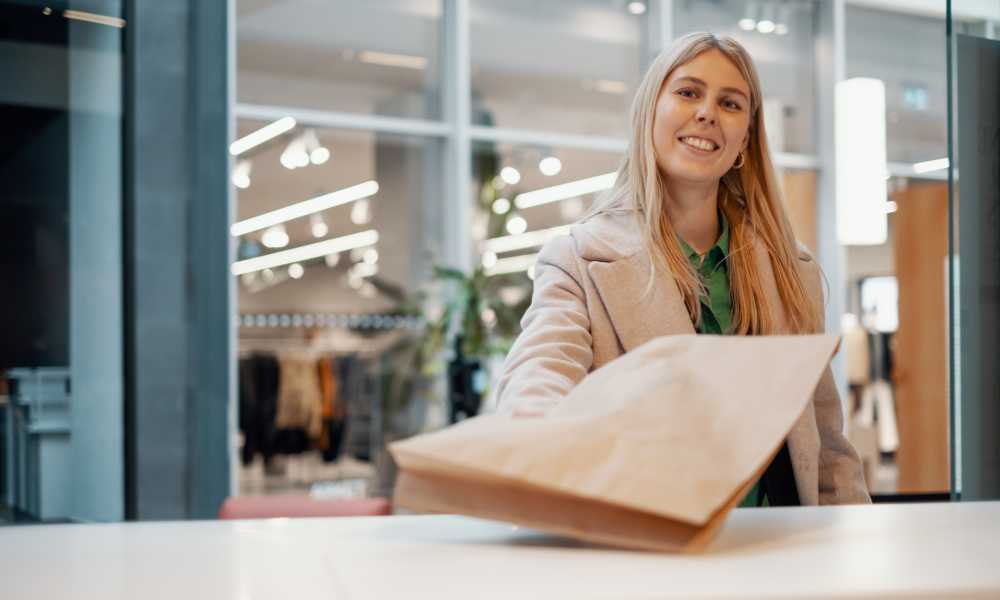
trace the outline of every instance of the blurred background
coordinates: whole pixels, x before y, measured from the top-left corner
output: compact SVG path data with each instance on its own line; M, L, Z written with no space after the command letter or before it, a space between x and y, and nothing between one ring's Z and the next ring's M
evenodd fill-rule
M226 498L269 497L339 500L391 499L395 470L385 444L496 409L490 391L531 296L534 256L547 239L563 234L611 184L629 136L628 106L647 65L678 36L699 29L734 37L747 47L761 74L768 139L796 236L816 255L827 279L826 328L845 337L834 366L852 439L877 502L1000 497L998 389L994 371L997 319L997 69L1000 2L912 0L565 0L541 3L522 0L243 0L165 3L96 0L89 2L0 2L0 118L4 133L0 159L0 332L0 522L213 518ZM958 162L966 147L964 204L958 207Z

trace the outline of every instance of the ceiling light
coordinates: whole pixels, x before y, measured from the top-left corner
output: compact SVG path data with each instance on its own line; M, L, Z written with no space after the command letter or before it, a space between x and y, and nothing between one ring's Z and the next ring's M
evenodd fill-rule
M353 224L358 225L364 225L371 222L372 217L369 203L367 199L362 199L355 203L352 207L350 218Z
M568 235L572 225L565 225L546 229L537 230L520 234L500 237L490 239L483 241L483 249L498 254L528 248L539 247L543 245L550 239L559 235Z
M788 32L788 26L783 23L779 23L775 25L774 32L780 36L786 35Z
M634 1L629 3L627 7L629 12L633 15L643 15L646 11L646 6L645 2L639 1Z
M761 16L757 23L757 31L763 34L769 34L774 32L776 25L775 21L774 8L772 4L768 3L763 6L760 11Z
M367 203L366 199L379 191L379 184L372 179L363 183L319 196L238 222L231 226L231 235L238 236L312 214L355 201L363 201Z
M571 222L577 220L583 215L585 208L583 199L578 197L567 200L559 204L560 215L563 220Z
M264 246L268 248L282 248L288 245L289 241L289 237L283 225L277 225L266 230L262 236L261 241Z
M542 174L548 176L553 176L559 173L562 168L562 163L556 156L549 156L542 159L539 163L539 169Z
M948 158L937 159L915 163L913 165L913 169L916 174L922 174L939 170L946 169L949 167L950 163Z
M482 265L485 269L489 269L495 266L498 260L497 254L491 251L485 251L482 256Z
M887 236L887 219L884 207L887 195L885 173L887 168L886 155L885 86L881 80L869 78L854 78L836 83L835 96L835 160L837 232L840 243L846 245L876 245L885 243Z
M239 160L234 167L231 177L232 184L240 189L247 189L250 185L250 177L252 166L250 160Z
M378 242L379 236L377 230L371 229L365 231L268 254L262 256L234 262L230 271L235 275L267 269L271 269L297 262L301 262L339 252L348 251L355 248L373 245Z
M294 263L289 266L288 271L289 276L293 279L300 279L304 274L304 267L299 263Z
M520 194L515 197L514 203L516 207L522 209L536 206L547 203L580 196L608 189L614 185L617 175L614 171L609 173Z
M738 25L742 30L747 31L753 31L756 27L756 21L751 18L744 18L739 20Z
M530 254L526 255L521 255L499 259L492 268L486 269L485 274L489 276L499 275L526 271L532 269L537 260L537 254Z
M506 222L506 230L512 235L519 235L524 233L527 229L527 222L522 216L513 216Z
M367 264L376 264L379 259L379 255L378 251L374 248L370 248L365 250L362 256L363 262Z
M318 238L323 238L328 234L329 228L323 219L321 214L315 213L310 216L311 227L310 227L313 237Z
M352 267L352 271L358 276L364 278L371 277L377 274L378 270L378 265L373 263L366 263L362 262L356 264Z
M230 153L235 156L243 153L293 129L296 125L295 119L291 117L284 117L233 142L230 146Z
M518 170L510 165L501 169L500 176L504 182L510 185L515 185L520 182L521 176Z
M321 165L325 163L329 160L331 154L328 148L321 146L311 150L309 157L313 165Z
M426 57L409 55L368 51L361 51L357 55L358 60L365 63L404 68L417 69L424 69L427 65L427 61Z
M339 264L340 258L340 253L332 253L328 254L324 257L324 261L327 267L334 268Z
M510 211L511 205L510 201L505 198L498 198L493 202L492 206L492 210L495 214L500 215L505 214Z

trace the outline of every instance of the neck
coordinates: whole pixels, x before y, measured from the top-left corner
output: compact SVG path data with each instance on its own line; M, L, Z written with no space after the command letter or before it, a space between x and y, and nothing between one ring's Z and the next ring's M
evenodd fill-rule
M666 206L668 217L675 232L689 245L700 254L707 252L718 240L719 224L717 207L718 181L711 184L695 185L685 183L667 184Z

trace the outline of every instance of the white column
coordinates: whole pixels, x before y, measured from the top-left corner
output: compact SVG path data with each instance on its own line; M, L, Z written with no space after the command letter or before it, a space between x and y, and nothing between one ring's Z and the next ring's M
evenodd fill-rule
M845 0L831 0L815 4L817 13L814 52L816 80L816 111L817 153L820 167L817 174L817 258L828 283L826 294L826 331L840 334L840 320L845 310L846 296L846 253L837 236L835 145L835 85L845 78L846 69L845 14ZM843 402L847 397L846 375L842 357L838 354L831 363L833 374Z
M443 96L444 118L450 129L446 142L446 153L443 215L446 223L443 262L466 271L471 269L473 262L471 247L471 186L470 99L471 80L470 75L469 0L445 0L443 4L443 16L444 40L442 47L444 69Z

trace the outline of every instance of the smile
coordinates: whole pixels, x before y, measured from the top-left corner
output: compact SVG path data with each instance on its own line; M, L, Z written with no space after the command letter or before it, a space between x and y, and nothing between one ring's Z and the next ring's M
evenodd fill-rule
M718 149L718 145L709 140L692 136L678 138L683 143L688 146L704 151L710 152Z

